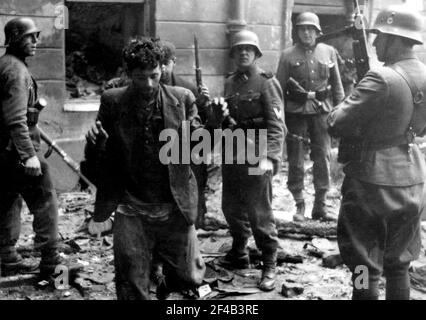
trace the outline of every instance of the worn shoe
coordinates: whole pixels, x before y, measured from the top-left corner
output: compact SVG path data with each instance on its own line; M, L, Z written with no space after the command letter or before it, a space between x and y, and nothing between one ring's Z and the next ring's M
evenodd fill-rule
M235 269L249 269L250 267L250 261L249 256L248 254L242 255L238 255L234 253L234 251L230 250L226 255L226 256L219 258L219 261L218 261L220 265L226 268Z
M21 255L15 252L6 256L2 256L1 261L1 276L3 277L10 276L18 274L23 274L32 273L38 269L39 263L32 261L28 259L23 259Z
M260 281L259 285L258 285L260 290L268 292L273 290L275 289L276 279L276 273L275 268L265 268L262 272L261 280Z
M293 217L293 221L297 222L301 222L305 221L305 202L303 201L296 204L296 212L294 216Z
M328 222L336 222L337 220L337 216L326 211L326 204L323 202L315 202L314 205L312 212L312 219L314 220L318 220Z

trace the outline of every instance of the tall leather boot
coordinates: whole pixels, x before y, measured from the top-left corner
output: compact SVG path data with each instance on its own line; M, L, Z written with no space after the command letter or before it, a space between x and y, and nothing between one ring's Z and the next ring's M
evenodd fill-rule
M315 220L327 221L332 222L336 222L337 220L337 216L331 213L327 212L326 207L326 191L319 191L321 192L316 192L315 197L314 205L312 211L312 219Z
M352 273L353 291L352 300L378 300L379 298L379 277L373 278L369 278L368 280L368 284L366 288L357 288L356 285L357 281L356 280L358 276L359 275L353 274Z
M275 289L276 281L276 269L277 253L275 252L271 254L266 254L262 256L263 265L261 279L258 286L263 291L269 292Z
M386 300L409 300L410 298L410 280L408 272L405 275L396 277L386 277Z
M247 249L247 245L248 239L240 239L234 238L231 250L223 257L219 259L219 263L226 268L237 269L250 269L250 262L249 255Z
M292 190L291 192L296 203L296 212L293 217L293 221L298 222L306 221L305 220L305 205L304 194L303 190Z
M293 221L298 222L302 222L306 220L305 215L305 202L303 201L299 201L301 202L296 203L296 212L293 217Z

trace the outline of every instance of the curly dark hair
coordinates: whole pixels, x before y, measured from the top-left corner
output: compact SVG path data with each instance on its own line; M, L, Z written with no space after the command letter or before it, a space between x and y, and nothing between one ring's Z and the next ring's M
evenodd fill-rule
M169 61L175 59L176 59L176 49L174 45L174 44L169 41L161 40L160 43L163 53L163 59L162 63L164 64L168 64Z
M143 37L137 37L131 39L128 44L123 50L123 59L129 72L137 68L146 69L148 68L153 69L160 65L164 54L161 45L160 40L158 39Z

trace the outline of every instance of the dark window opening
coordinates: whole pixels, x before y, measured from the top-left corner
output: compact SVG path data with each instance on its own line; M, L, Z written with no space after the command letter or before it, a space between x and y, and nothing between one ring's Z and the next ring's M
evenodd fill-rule
M124 46L130 38L136 35L146 35L145 7L144 0L140 3L100 2L87 2L65 1L69 14L69 27L66 31L65 42L67 99L97 99L107 86L108 81L114 78L121 77L123 73L121 53Z

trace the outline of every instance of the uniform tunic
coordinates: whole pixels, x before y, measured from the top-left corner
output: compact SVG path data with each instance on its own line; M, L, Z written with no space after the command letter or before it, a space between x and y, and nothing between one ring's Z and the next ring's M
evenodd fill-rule
M40 146L40 134L36 125L38 112L33 108L37 100L37 85L27 67L25 61L13 54L7 53L0 58L0 169L0 250L7 250L14 247L19 237L20 221L20 212L13 207L21 194L34 217L35 245L42 249L49 249L54 247L58 238L57 221L57 204L56 193L53 187L48 165L42 154L38 153ZM42 176L34 177L26 175L21 164L37 154L41 164Z
M424 210L426 167L424 157L416 144L410 145L408 141L400 138L407 134L413 110L413 96L405 80L392 69L393 63L386 66L369 71L350 96L331 113L329 118L330 132L337 137L356 138L362 142L361 159L348 162L343 169L346 175L342 189L343 196L338 223L338 242L343 259L353 272L357 265L367 266L370 273L370 281L377 282L382 272L388 277L407 277L409 263L418 257L420 250L420 217ZM394 63L419 82L419 89L425 92L424 80L426 76L426 67L411 54Z
M304 156L305 150L304 146L299 140L295 139L294 135L301 137L309 137L311 141L311 158L314 162L313 169L315 191L324 193L329 189L330 181L330 153L331 143L326 128L326 116L334 107L344 99L344 92L338 68L336 52L333 47L320 43L312 47L307 47L297 44L287 49L282 52L277 71L277 76L286 98L285 102L286 122L289 132L287 139L287 148L289 167L288 187L297 202L303 201L304 177ZM289 95L288 81L291 76L296 81L308 92L314 92L326 90L331 85L331 94L323 102L316 99L309 99L305 101L297 101Z
M277 232L271 206L272 198L272 172L261 175L249 175L249 169L259 164L249 164L246 160L245 164L226 164L222 166L223 188L222 208L229 225L235 243L245 243L251 234L250 226L258 247L262 250L265 264L274 264L274 256L277 246ZM274 163L275 173L277 172L281 162L282 146L286 131L284 123L283 102L282 92L278 82L272 74L266 73L254 65L250 70L244 73L238 72L232 73L225 81L225 95L228 99L230 114L237 123L236 128L242 129L245 133L249 129L267 129L267 144L266 157ZM258 143L257 140L250 143ZM243 252L246 248L240 248Z

